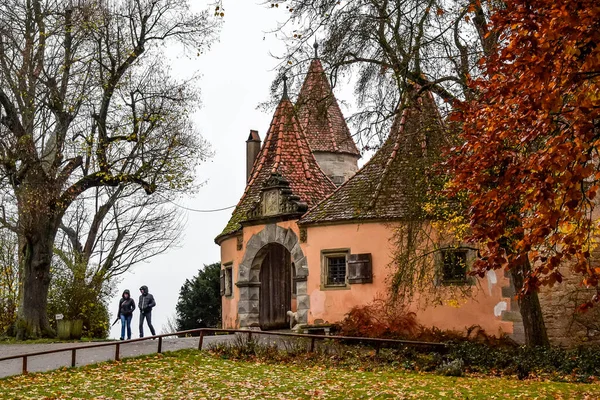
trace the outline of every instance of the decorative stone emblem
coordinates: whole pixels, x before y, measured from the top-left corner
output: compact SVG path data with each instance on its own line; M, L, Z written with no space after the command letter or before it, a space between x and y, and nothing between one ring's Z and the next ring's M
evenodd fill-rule
M300 242L302 243L306 243L307 241L307 229L303 227L299 229L300 237Z
M307 211L308 207L306 203L301 201L300 197L293 194L288 181L283 176L278 173L273 173L269 179L265 182L261 191L260 200L256 202L248 214L248 219L258 219L271 216L290 215L301 215Z
M279 214L280 209L279 204L279 189L272 189L262 193L263 200L262 215L266 216Z

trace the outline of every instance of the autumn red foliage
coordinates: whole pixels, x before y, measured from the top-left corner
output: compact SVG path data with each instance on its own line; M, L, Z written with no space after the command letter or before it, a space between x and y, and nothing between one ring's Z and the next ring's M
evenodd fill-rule
M583 285L597 287L600 280L600 266L592 255L598 241L597 200L600 178L600 5L597 0L568 1L540 0L513 0L505 3L506 7L496 11L492 19L494 31L500 33L500 49L479 63L486 75L472 82L472 86L479 95L474 101L463 104L454 117L463 123L462 146L452 149L448 167L452 179L450 193L467 192L469 200L469 216L472 233L470 239L482 244L481 257L475 267L480 276L488 269L519 267L526 258L531 265L525 277L524 292L537 290L543 285L551 286L563 278L558 266L569 265L573 272L581 276ZM584 308L600 298L596 295Z
M340 334L344 336L363 337L390 338L414 338L420 330L421 326L418 324L415 313L409 311L402 305L383 298L376 298L371 303L361 306L356 306L352 308L340 324Z
M373 302L352 308L338 325L340 335L345 336L395 339L414 340L430 342L472 342L481 343L495 347L513 347L517 344L507 336L498 337L488 334L484 329L477 325L471 326L463 330L445 330L434 327L425 327L418 322L416 313L408 310L407 306L382 298L376 298Z

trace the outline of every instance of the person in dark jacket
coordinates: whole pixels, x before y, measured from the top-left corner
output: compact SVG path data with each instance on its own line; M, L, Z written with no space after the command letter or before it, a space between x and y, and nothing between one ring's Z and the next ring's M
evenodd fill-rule
M119 308L118 315L121 320L121 331L120 340L124 340L125 336L125 331L127 331L127 339L130 340L131 338L131 322L134 311L136 307L134 300L130 296L130 291L126 289L123 293L121 298L119 302Z
M153 326L151 317L153 308L156 304L153 295L148 293L148 286L144 285L140 287L141 294L139 298L138 305L141 313L140 316L139 326L140 338L144 336L143 331L143 324L145 318L149 328L153 336L155 335L155 331Z

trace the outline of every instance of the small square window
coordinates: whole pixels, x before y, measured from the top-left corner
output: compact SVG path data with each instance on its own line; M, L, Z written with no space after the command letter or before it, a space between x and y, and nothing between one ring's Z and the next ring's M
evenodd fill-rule
M333 256L331 257L327 257L327 285L345 285L346 277L346 256Z
M453 249L451 250L442 250L442 267L441 273L442 283L447 284L467 283L467 250Z
M339 287L343 288L347 287L347 276L348 270L347 265L348 251L338 251L334 252L326 252L322 253L323 280L322 281L324 287L331 288Z

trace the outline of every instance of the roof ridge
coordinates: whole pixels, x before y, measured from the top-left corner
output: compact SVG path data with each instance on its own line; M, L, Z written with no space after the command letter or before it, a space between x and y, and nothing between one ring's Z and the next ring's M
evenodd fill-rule
M284 130L281 125L281 121L280 120L276 128L277 129L276 150L274 163L271 169L271 173L278 173L279 165L281 161L281 155L283 139ZM290 100L283 99L280 104L281 108L278 111L283 108L283 103Z
M260 173L264 164L266 158L266 154L269 152L270 144L272 140L272 135L269 135L267 129L267 134L265 140L254 164L251 172L249 181L247 183L243 193L238 202L237 205L240 205L244 198L247 193ZM283 98L278 105L273 116L270 126L273 125L273 121L277 118L281 103L285 100Z
M301 127L298 121L298 129L295 133L296 140L298 147L300 151L300 155L302 163L302 166L304 170L306 178L310 180L312 177L309 167L306 154L305 153L306 149L304 147L302 143L302 139L300 133L302 128ZM311 154L310 150L308 153ZM305 140L306 142L306 138L304 138ZM315 161L316 163L316 158ZM318 167L318 162L317 165Z
M336 142L335 134L334 131L332 123L330 118L328 118L327 121L329 128L329 133L331 137L333 148L336 152L340 149L339 148Z

